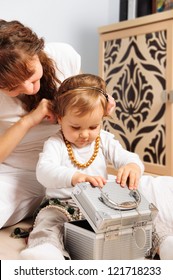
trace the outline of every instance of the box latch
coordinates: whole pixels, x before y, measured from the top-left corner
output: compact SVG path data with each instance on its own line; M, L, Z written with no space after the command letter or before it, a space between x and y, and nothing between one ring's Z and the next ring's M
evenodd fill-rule
M117 228L115 229L112 227L108 227L105 233L105 241L114 240L118 238L119 234L119 228L115 227Z

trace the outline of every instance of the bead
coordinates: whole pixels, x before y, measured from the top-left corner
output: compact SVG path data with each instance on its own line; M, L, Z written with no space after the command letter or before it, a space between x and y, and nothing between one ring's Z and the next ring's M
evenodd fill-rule
M18 227L14 229L14 234L16 235L21 234L21 229Z
M69 206L67 210L71 215L74 214L74 210L75 212L74 208L70 207Z
M99 149L100 136L98 136L95 141L94 151L92 156L91 157L87 162L83 164L78 162L75 158L73 152L70 142L64 138L65 143L67 148L68 154L73 164L80 168L85 168L92 164L92 163L95 159L98 153Z

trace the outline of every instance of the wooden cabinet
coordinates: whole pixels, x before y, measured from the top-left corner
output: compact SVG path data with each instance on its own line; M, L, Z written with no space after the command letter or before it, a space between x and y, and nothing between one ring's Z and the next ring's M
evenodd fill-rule
M159 13L102 27L99 28L99 75L103 77L107 84L108 92L116 99L116 108L111 119L106 119L103 125L105 129L115 134L115 136L127 150L138 153L145 165L145 171L152 174L173 175L173 10L165 12Z

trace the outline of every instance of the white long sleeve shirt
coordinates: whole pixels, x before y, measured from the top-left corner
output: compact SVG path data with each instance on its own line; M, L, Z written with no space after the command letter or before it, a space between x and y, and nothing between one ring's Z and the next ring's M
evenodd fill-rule
M102 176L107 179L107 166L108 162L113 164L116 170L120 167L129 163L136 163L141 169L141 174L143 173L144 167L138 155L134 153L128 151L124 149L118 141L114 139L114 135L106 131L101 130L100 135L100 142L98 154L92 164L86 168L81 169L73 165L69 157L67 149L60 131L54 136L47 140L44 145L43 151L40 155L36 170L36 175L38 180L42 185L46 187L46 192L48 197L70 198L73 187L71 183L72 177L76 171L78 171L92 176ZM82 148L78 148L73 145L72 146L73 151L76 159L81 163L87 162L93 154L95 142Z

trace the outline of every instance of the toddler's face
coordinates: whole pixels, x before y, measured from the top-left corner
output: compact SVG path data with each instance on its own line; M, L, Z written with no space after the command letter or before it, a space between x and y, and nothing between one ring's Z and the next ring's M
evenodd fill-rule
M101 127L103 115L103 110L101 107L97 107L93 112L88 113L83 116L78 116L75 111L75 110L68 111L67 113L64 117L58 118L58 122L61 126L64 136L69 142L73 144L77 147L80 148L86 146L94 141L99 134Z

